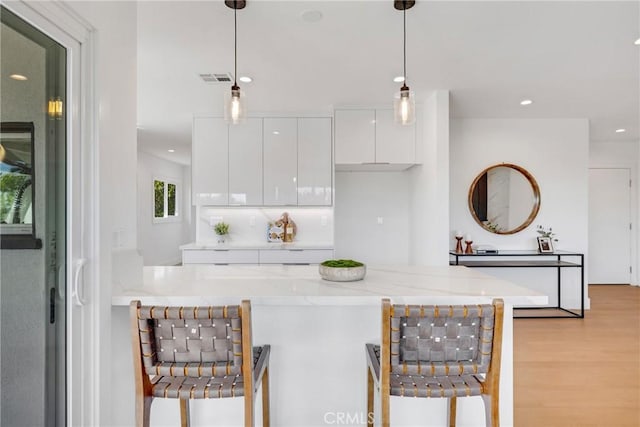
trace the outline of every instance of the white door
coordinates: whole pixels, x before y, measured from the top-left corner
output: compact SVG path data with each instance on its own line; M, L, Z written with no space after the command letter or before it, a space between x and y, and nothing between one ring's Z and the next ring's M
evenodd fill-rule
M297 183L298 199L298 205L305 206L330 206L332 202L332 167L331 144L331 118L298 118L298 179Z
M248 118L245 123L229 126L229 142L228 146L229 154L228 165L229 183L229 205L238 205L259 206L263 204L262 172L263 162L262 142L263 134L262 126L264 121L260 118Z
M92 125L94 116L93 91L93 55L94 31L70 12L61 2L3 2L6 7L54 40L66 49L66 90L61 95L64 104L61 117L66 133L66 147L50 155L65 156L58 166L66 164L65 179L56 179L56 184L65 185L64 190L56 188L67 197L57 197L55 203L57 229L66 229L65 235L56 235L57 250L65 252L57 254L59 284L56 294L56 327L57 339L56 357L59 361L55 389L56 399L55 416L48 411L44 425L64 425L75 426L98 425L99 377L100 370L97 364L97 311L100 304L94 285L97 281L99 266L96 248L97 189L95 167L96 147ZM31 407L32 412L44 412L44 408ZM31 395L24 398L30 404Z
M630 169L589 169L589 260L588 265L589 283L594 284L630 284L631 249L630 210Z
M334 115L335 119L335 164L353 164L372 163L376 161L375 154L375 135L376 117L375 110L336 110Z
M263 164L264 206L297 205L297 118L264 118L264 143L263 147L264 153Z

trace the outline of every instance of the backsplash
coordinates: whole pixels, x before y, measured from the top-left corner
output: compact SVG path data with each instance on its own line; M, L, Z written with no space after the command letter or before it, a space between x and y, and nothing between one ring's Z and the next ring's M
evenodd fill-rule
M267 243L267 231L269 222L274 222L281 217L284 212L288 212L290 218L296 223L297 231L294 242L312 244L325 244L332 245L334 241L334 221L333 208L329 207L308 208L292 207L256 208L224 208L201 206L196 208L196 243L203 244L214 243L218 240L213 228L215 224L222 221L229 224L230 231L225 241L230 244L246 244Z

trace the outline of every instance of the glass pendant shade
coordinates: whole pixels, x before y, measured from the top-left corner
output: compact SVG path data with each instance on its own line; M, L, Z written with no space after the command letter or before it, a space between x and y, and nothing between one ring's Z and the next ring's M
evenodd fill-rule
M238 124L242 123L246 120L247 108L247 101L245 93L240 91L239 86L233 85L231 91L226 93L225 100L225 122L232 124Z
M394 101L394 122L401 125L412 125L415 121L415 97L414 92L410 91L407 86L403 86L398 93L395 94Z

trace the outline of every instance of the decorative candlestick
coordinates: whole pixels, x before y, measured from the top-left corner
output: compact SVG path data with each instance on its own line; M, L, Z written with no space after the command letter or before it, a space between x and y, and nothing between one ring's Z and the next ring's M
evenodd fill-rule
M473 253L472 246L473 241L471 237L471 235L467 234L465 237L465 241L466 247L464 253L467 254L471 254Z
M455 251L457 253L463 253L463 249L462 244L463 236L459 235L461 236L456 235L455 238L457 241Z

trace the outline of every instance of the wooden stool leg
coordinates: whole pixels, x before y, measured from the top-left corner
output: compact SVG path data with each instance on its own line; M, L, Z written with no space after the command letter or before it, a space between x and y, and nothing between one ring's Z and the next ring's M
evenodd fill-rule
M457 400L455 396L450 398L449 397L448 420L448 426L451 427L455 427L456 423L456 422Z
M499 427L499 397L496 393L489 395L483 394L482 397L484 404L485 408L486 424L487 427Z
M153 397L149 396L145 396L139 395L136 398L136 427L150 427L150 410Z
M180 403L180 411L181 423L181 427L189 427L190 425L190 421L189 400L187 399L179 399Z
M372 374L370 369L367 366L367 427L373 427L374 423L374 383Z
M270 427L270 408L269 385L269 371L268 367L266 367L263 374L262 383L262 400L263 422L263 427Z
M254 399L255 396L248 396L244 395L244 427L255 427L255 422L254 418L255 414Z
M390 427L390 394L382 392L381 395L381 417L382 427Z

